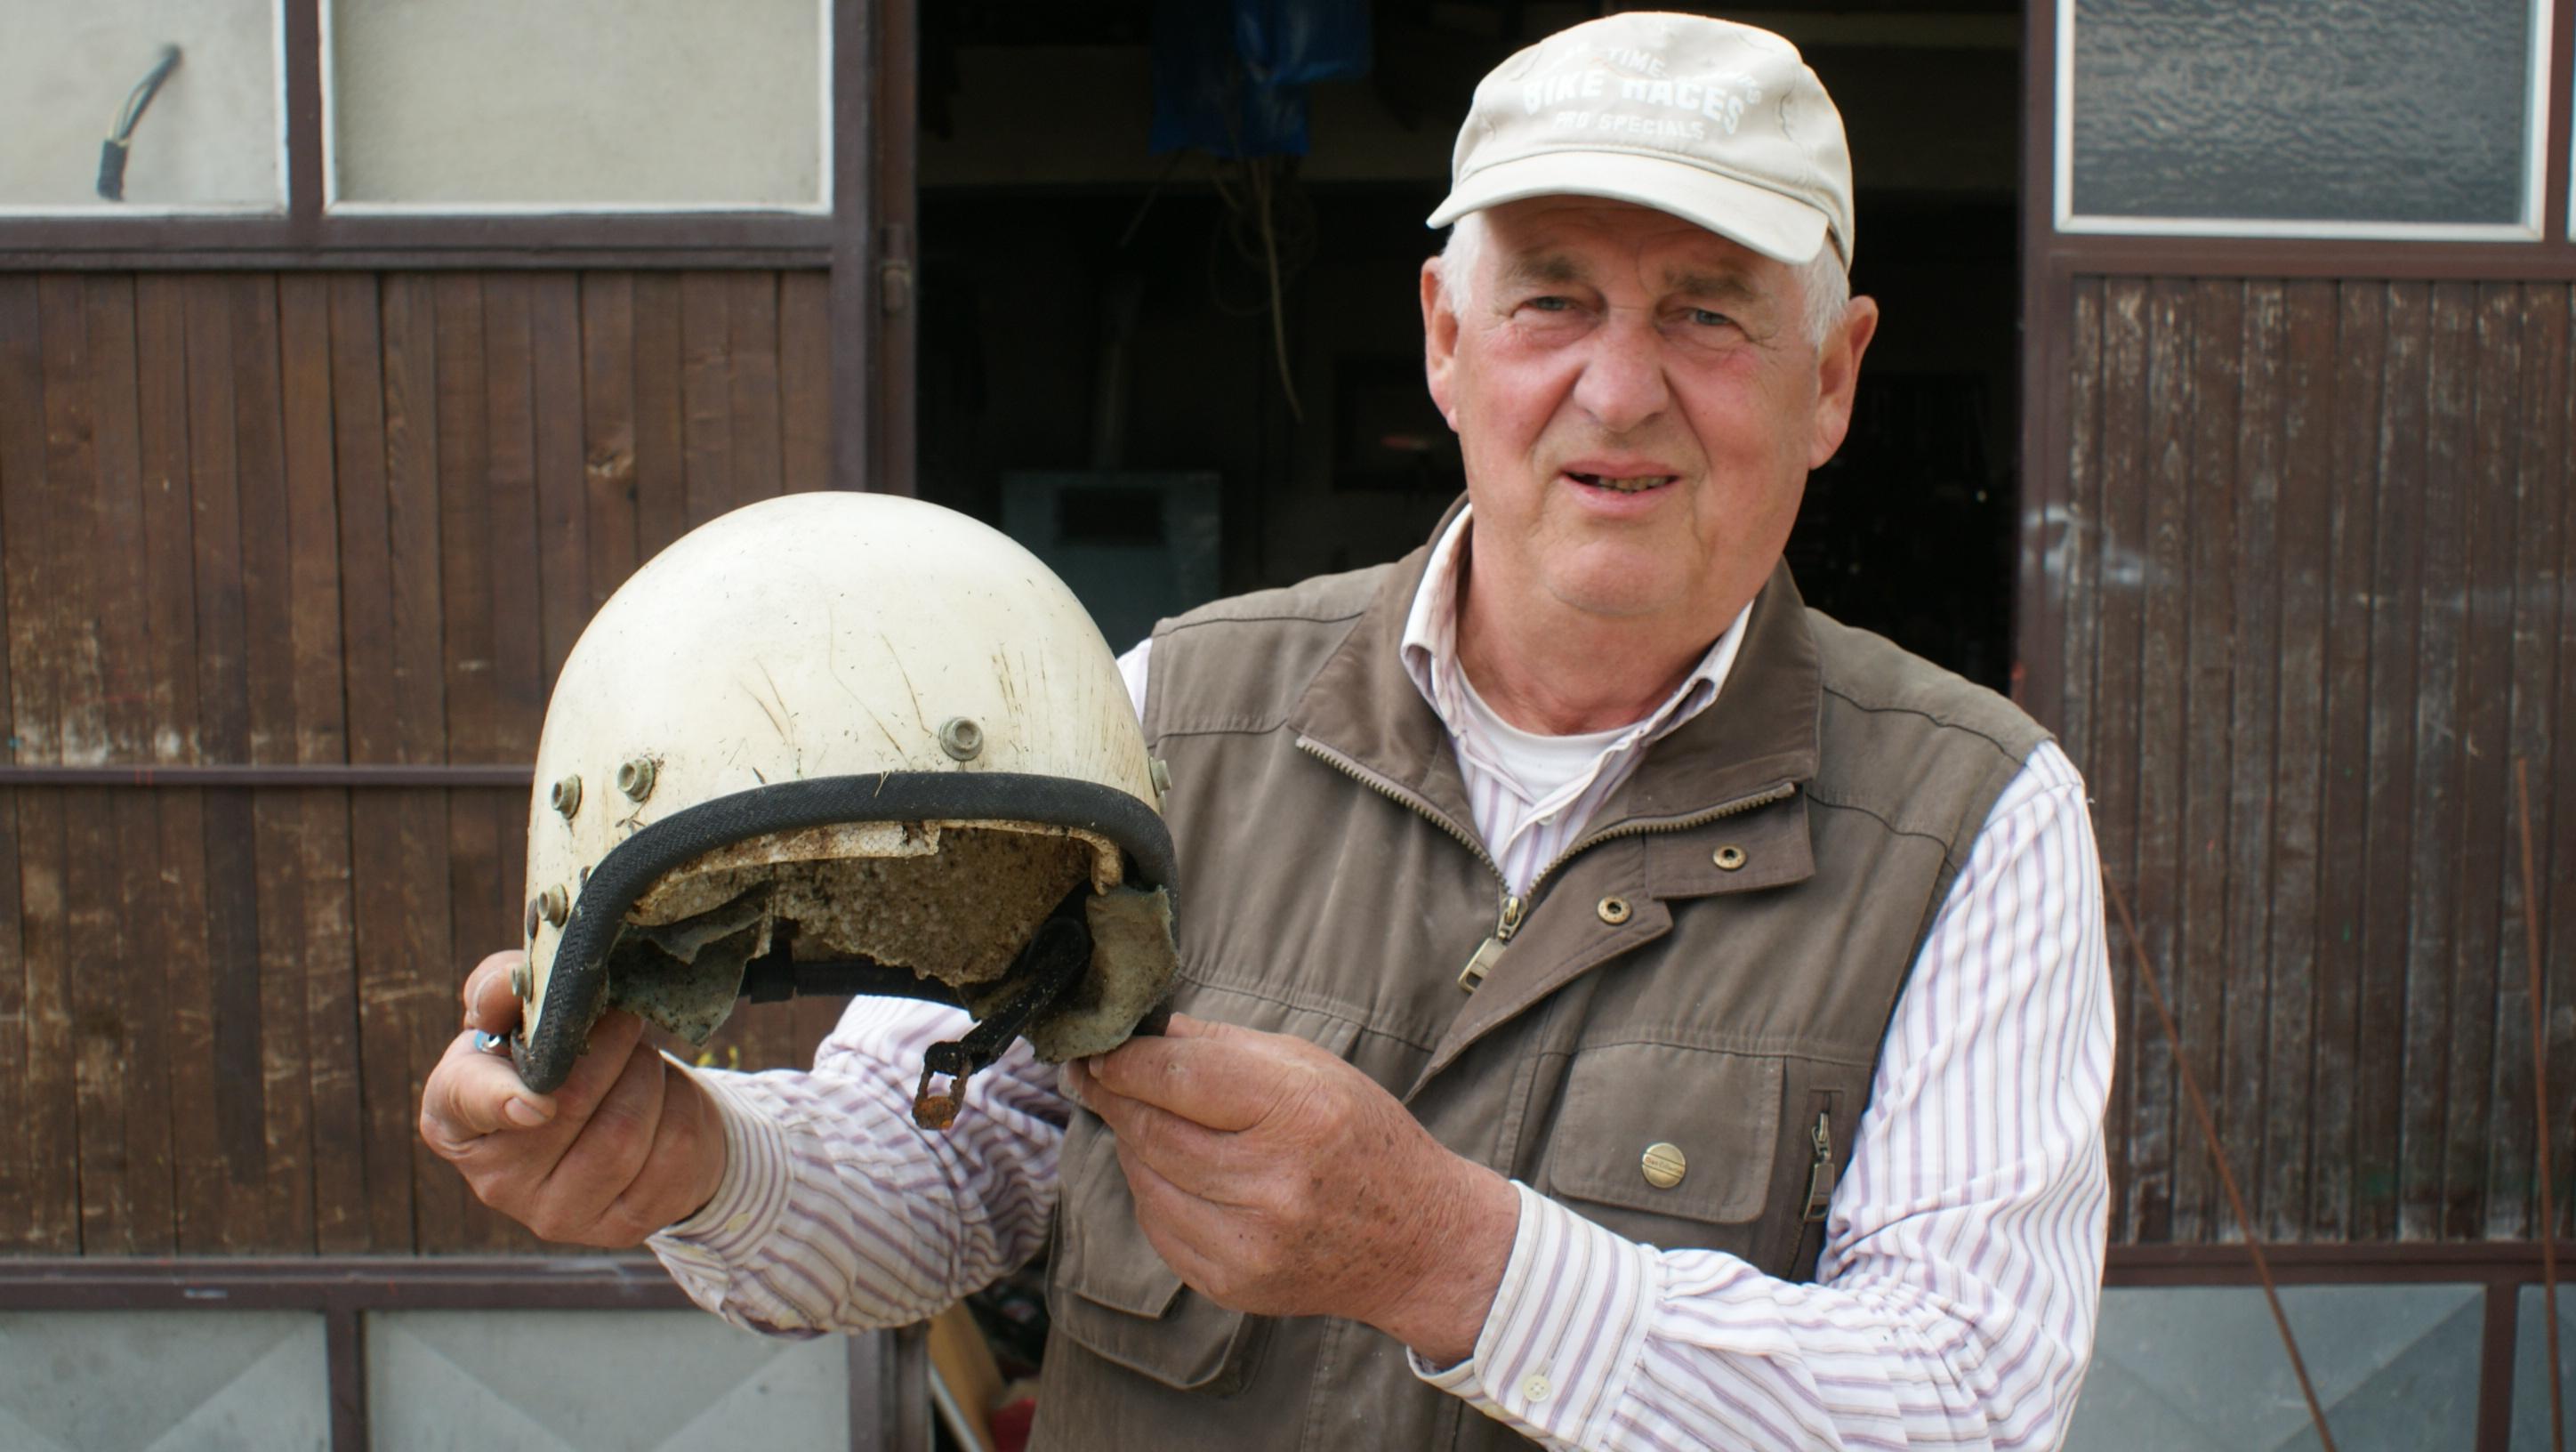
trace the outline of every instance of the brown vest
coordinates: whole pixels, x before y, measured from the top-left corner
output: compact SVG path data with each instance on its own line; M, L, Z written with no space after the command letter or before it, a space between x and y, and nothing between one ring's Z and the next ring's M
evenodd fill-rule
M1803 606L1784 566L1755 602L1745 642L1716 703L1663 740L1531 893L1515 930L1472 994L1457 978L1502 915L1503 884L1479 845L1453 749L1400 663L1399 640L1428 549L1391 565L1216 603L1156 631L1144 727L1170 772L1168 811L1183 872L1178 912L1185 1012L1307 1038L1343 1056L1401 1098L1440 1141L1626 1236L1660 1246L1721 1248L1778 1277L1810 1279L1820 1246L1822 1204L1845 1165L1895 998L1987 811L2044 733L2003 699ZM1404 1449L1526 1447L1524 1440L1414 1377L1391 1337L1338 1318L1247 1318L1186 1289L1143 1239L1110 1138L1095 1117L1077 1111L1064 1146L1037 1445L1045 1448ZM1687 1173L1669 1189L1648 1182L1640 1155L1659 1141L1683 1151Z

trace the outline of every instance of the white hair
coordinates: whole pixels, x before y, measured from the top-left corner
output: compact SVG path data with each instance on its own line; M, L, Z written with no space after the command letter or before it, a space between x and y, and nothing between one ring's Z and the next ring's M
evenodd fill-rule
M1842 319L1851 297L1848 273L1837 250L1828 242L1809 263L1798 269L1804 306L1803 320L1811 346L1821 348ZM1470 305L1472 281L1486 239L1487 220L1482 210L1465 213L1453 224L1442 251L1441 285L1443 297L1453 315L1463 313Z

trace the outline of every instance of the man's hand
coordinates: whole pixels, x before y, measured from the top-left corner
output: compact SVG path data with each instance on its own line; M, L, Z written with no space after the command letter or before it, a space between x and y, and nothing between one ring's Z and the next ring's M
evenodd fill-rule
M727 1161L722 1126L706 1092L642 1041L643 1022L632 1014L615 1010L601 1017L567 1081L552 1095L537 1095L520 1079L509 1057L476 1049L474 1030L506 1035L517 1025L520 1007L507 982L523 954L511 950L481 961L463 987L465 1032L453 1041L425 1085L419 1129L429 1148L456 1165L478 1197L546 1239L612 1248L630 1247L704 1206L716 1193Z
M1375 1325L1438 1365L1454 1364L1471 1353L1508 1261L1517 1223L1518 1198L1505 1179L1446 1150L1376 1082L1325 1050L1300 1039L1175 1016L1167 1037L1139 1037L1107 1055L1067 1066L1068 1088L1114 1130L1120 1160L1148 1240L1184 1282L1229 1308L1268 1315L1336 1315Z

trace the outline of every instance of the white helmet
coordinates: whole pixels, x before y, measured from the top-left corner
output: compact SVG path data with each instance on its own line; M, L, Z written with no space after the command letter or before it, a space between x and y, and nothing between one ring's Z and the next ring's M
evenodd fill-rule
M1140 726L1111 651L1075 597L1037 558L1005 536L961 514L899 496L802 493L747 506L692 531L640 569L598 611L569 656L553 691L539 749L529 832L523 1027L512 1044L523 1078L542 1093L562 1083L602 1009L615 1004L702 1043L742 993L885 992L959 1003L984 1022L961 1043L933 1049L916 1114L944 1125L970 1075L1022 1032L1050 1062L1104 1051L1127 1038L1161 1001L1176 964L1170 928L1173 856ZM933 1069L954 1079L946 1098L929 1093Z

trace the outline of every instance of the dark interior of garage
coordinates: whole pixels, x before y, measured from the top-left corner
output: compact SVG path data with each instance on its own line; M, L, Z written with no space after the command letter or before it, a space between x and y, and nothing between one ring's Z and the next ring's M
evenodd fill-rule
M1223 160L1193 148L1154 152L1153 0L1064 7L1039 0L979 0L924 8L920 100L920 474L924 494L1006 527L1058 565L1121 649L1162 615L1205 598L1393 558L1417 543L1462 485L1455 444L1422 390L1416 273L1441 238L1421 223L1445 190L1449 146L1477 77L1522 44L1592 13L1594 6L1380 0L1368 8L1366 73L1309 88L1307 153ZM1740 16L1796 40L1843 110L1856 161L1858 230L1854 284L1884 307L1848 443L1812 480L1789 555L1808 601L1996 687L2008 683L2012 575L2018 13L1990 3L1930 11L1899 4Z

